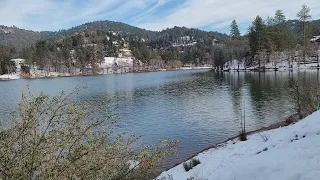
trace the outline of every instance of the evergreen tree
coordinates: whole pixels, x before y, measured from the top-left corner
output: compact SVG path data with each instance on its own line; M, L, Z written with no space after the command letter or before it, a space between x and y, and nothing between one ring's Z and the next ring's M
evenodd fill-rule
M306 53L307 39L306 32L307 34L307 26L310 19L311 21L310 9L307 5L303 4L301 10L298 12L297 17L299 18L300 24L300 36L301 34L300 41L302 42L303 46L303 57L305 63L306 57L305 58Z
M15 71L15 66L14 62L10 61L15 53L15 48L13 47L6 46L0 45L0 75L13 72Z
M257 16L253 22L252 26L249 29L249 34L248 34L250 50L251 50L251 54L253 57L260 51L264 48L264 43L265 35L264 28L265 26L261 17L259 16Z
M286 20L286 18L282 10L276 10L274 18L273 17L275 25L281 24L285 22Z
M287 31L292 31L288 28L290 27L284 22L286 22L286 18L282 10L276 10L275 14L273 20L274 18L275 32L273 37L274 45L275 45L277 50L280 51L284 51L282 50L286 49L288 43L287 43L290 33Z
M233 20L230 26L231 28L230 35L232 39L239 39L240 37L240 32L238 28L237 22L234 20Z

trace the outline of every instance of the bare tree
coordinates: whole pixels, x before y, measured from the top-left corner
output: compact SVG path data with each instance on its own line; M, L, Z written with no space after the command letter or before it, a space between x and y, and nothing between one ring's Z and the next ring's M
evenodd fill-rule
M175 150L177 142L169 141L162 141L159 145L145 146L138 149L132 149L133 145L139 138L133 135L132 136L120 135L116 138L113 138L111 128L117 117L111 113L108 107L109 102L103 102L97 106L93 106L93 103L88 103L82 104L71 100L71 97L78 91L76 91L66 96L63 92L59 95L51 98L43 93L35 96L30 93L22 95L17 113L13 113L10 126L0 126L0 179L113 179L149 179L154 177L157 167L158 162L168 155L172 154ZM102 109L104 110L104 116L97 116Z

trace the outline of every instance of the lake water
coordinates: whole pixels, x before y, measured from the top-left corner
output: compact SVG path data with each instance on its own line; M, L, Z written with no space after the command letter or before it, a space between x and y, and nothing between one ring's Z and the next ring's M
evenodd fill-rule
M288 90L284 87L292 74L288 72L248 73L241 72L219 73L207 70L185 70L179 71L127 74L59 78L0 81L0 119L7 119L10 112L16 107L22 92L26 90L26 85L30 86L33 92L42 91L51 95L57 94L62 90L69 92L79 86L88 86L77 98L84 100L96 100L117 95L116 106L116 113L121 114L121 119L116 125L116 131L125 132L142 136L140 144L156 144L160 138L179 140L178 156L169 158L164 166L169 167L201 150L238 134L240 125L241 110L245 104L247 130L254 130L283 120L292 113L293 104L290 100ZM307 81L314 81L319 79L319 72L307 72Z

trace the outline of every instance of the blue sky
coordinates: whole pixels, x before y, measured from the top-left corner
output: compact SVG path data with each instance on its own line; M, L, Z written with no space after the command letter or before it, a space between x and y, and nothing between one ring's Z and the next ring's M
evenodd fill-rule
M311 12L313 19L320 19L320 5L319 0L235 0L0 0L0 24L8 26L14 25L18 27L28 29L40 31L46 30L55 31L61 29L67 29L87 22L99 20L108 20L119 21L150 30L160 30L175 26L182 26L198 28L205 30L209 30L223 32L228 34L230 22L234 19L238 22L241 32L246 33L249 25L257 14L265 18L273 15L276 9L282 9L287 17L287 19L296 19L296 14L300 9L302 4L305 3L311 8Z

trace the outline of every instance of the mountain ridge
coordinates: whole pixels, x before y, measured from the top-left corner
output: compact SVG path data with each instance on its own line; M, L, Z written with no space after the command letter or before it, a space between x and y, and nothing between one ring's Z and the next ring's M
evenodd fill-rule
M7 27L9 26L0 25L0 45L10 45L20 49L26 46L32 45L38 41L52 38L56 38L67 37L77 33L88 31L104 30L113 31L118 33L122 35L135 35L141 38L148 40L154 40L159 37L163 36L173 29L181 29L185 30L185 29L197 31L203 33L213 34L219 36L227 36L226 34L215 31L206 31L195 28L191 28L181 27L176 26L172 28L168 28L161 31L154 31L148 30L130 25L125 23L113 21L106 20L102 21L95 21L86 23L67 29L56 31L37 31L22 29L15 26Z
M173 33L181 34L183 37L187 31L192 31L199 35L200 34L204 37L227 37L227 34L214 31L207 31L196 28L191 28L175 26L175 27L165 29L161 31L154 31L141 28L130 25L125 23L113 21L105 20L101 20L99 21L95 21L89 22L76 26L72 27L68 29L64 29L57 31L38 31L22 29L15 26L7 27L9 26L0 25L0 45L9 45L15 47L19 51L24 47L32 45L41 40L45 40L53 38L62 38L66 37L79 33L87 31L105 30L112 31L116 32L122 35L134 35L144 39L148 41L155 40L161 38L165 36L169 36ZM299 20L288 20L287 22L290 27L298 31L299 24ZM314 24L320 31L320 19L311 21L311 24Z

